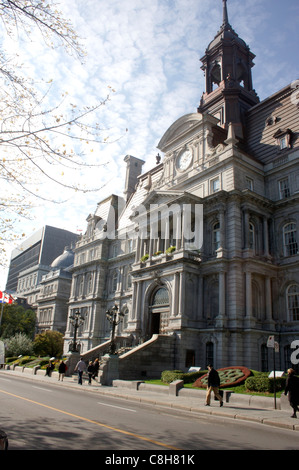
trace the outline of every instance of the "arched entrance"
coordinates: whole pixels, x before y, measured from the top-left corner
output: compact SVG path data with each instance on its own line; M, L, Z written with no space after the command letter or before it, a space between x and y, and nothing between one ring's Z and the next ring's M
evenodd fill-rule
M169 294L167 288L163 287L158 287L153 293L149 307L150 319L150 331L151 335L156 334L163 333L163 331L168 322L169 310Z

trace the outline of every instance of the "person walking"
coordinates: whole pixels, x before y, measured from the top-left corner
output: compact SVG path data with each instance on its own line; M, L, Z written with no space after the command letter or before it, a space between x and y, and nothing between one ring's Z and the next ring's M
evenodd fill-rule
M45 375L51 377L53 369L54 369L54 365L51 360L50 360L47 366Z
M82 379L83 373L86 369L86 365L82 357L81 357L79 362L77 364L74 370L78 372L78 384L81 384L82 386Z
M92 377L95 381L97 376L98 378L99 364L99 358L96 358L93 364L94 370L94 372Z
M63 360L62 360L60 364L58 369L59 375L58 381L59 380L63 381L63 379L65 375L66 369L66 365Z
M293 413L292 418L297 418L296 412L299 411L299 378L295 375L295 371L291 368L286 372L288 372L288 376L286 382L285 395L289 394L288 395L288 397L290 405L293 409Z
M92 361L90 361L87 369L89 380L89 382L87 383L91 384L92 379L94 372L94 366Z
M223 406L223 399L219 392L220 380L220 378L218 372L214 369L212 365L207 365L209 371L208 374L208 383L206 397L206 406L210 406L211 394L213 390L214 395L217 397L220 402L220 407Z

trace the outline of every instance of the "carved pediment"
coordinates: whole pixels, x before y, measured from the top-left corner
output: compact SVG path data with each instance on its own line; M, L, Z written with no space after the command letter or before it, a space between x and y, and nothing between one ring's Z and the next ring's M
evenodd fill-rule
M161 139L157 147L165 153L173 147L177 146L180 141L186 140L192 136L196 132L197 132L206 125L213 126L217 125L218 121L214 116L207 115L203 115L199 113L192 113L183 116L176 121L170 126Z

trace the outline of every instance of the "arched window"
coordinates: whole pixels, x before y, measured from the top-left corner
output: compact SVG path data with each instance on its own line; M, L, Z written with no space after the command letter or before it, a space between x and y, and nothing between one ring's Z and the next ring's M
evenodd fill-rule
M284 255L286 256L290 256L295 255L298 253L297 232L296 227L296 223L292 222L285 225L283 229L284 245Z
M219 86L221 81L221 68L219 63L215 62L215 63L211 71L211 82L212 90Z
M152 306L163 305L168 305L169 303L169 297L168 292L166 288L159 288L155 293L153 297L152 304Z
M289 321L299 321L299 285L294 284L289 287L287 291L287 299L288 317Z

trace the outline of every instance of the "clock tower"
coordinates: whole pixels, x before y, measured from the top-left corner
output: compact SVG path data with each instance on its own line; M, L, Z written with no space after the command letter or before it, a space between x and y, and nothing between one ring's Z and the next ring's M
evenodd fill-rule
M202 96L198 111L203 114L208 113L213 115L219 119L220 125L227 129L230 123L232 123L236 137L242 140L244 136L244 115L247 110L259 102L259 99L254 90L252 84L252 75L251 70L254 65L253 60L255 56L243 40L239 37L230 24L228 19L227 0L223 0L223 22L218 32L207 48L204 55L201 60L206 80L206 89Z

